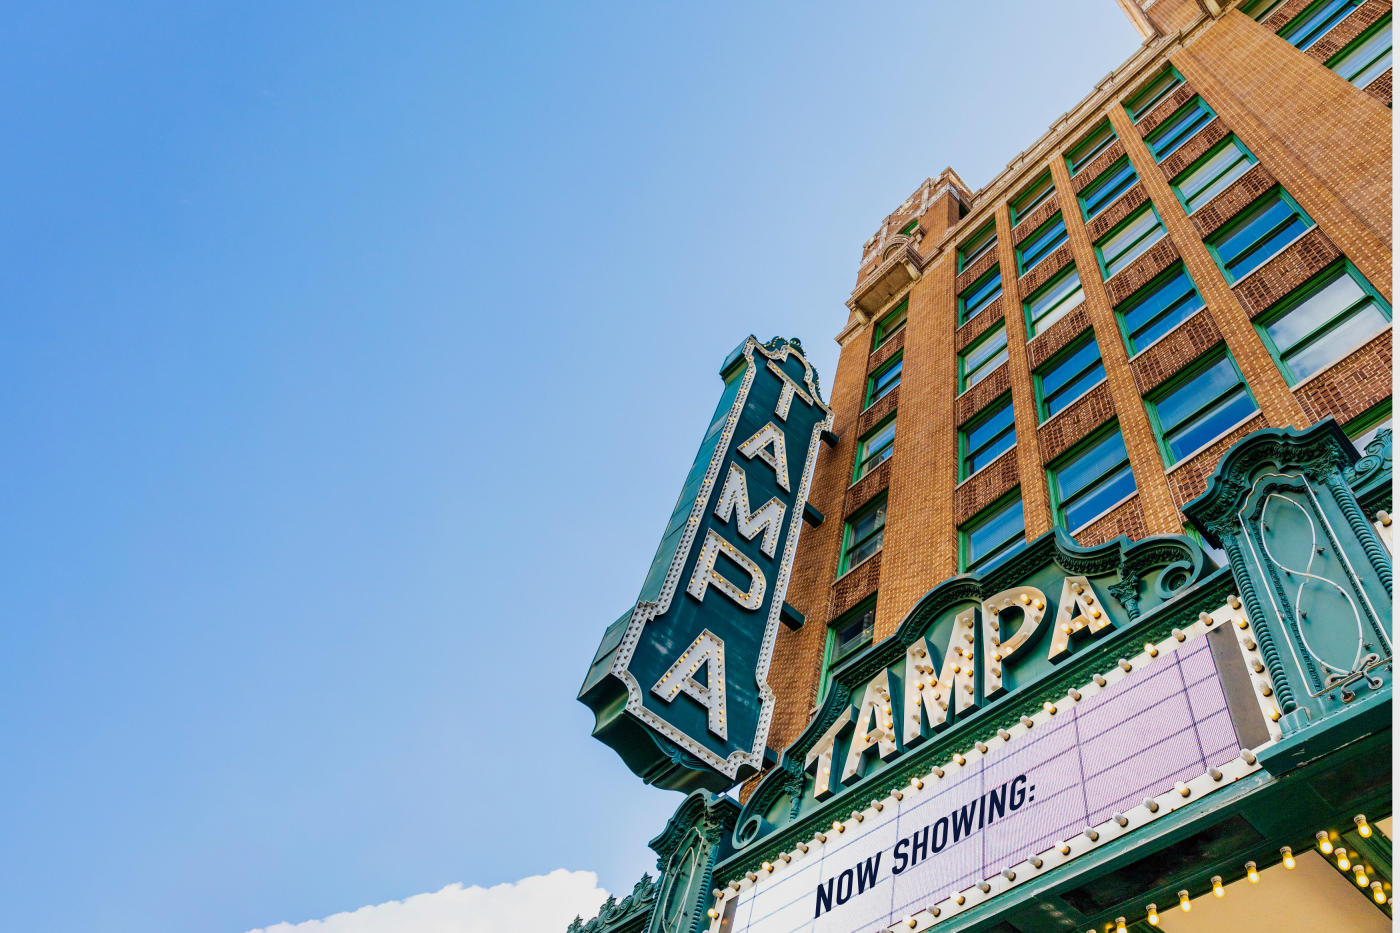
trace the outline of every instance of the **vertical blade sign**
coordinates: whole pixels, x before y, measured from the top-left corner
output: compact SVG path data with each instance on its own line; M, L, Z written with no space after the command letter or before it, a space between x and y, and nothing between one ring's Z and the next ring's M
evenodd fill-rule
M593 735L613 747L644 781L673 789L727 789L762 766L774 701L767 677L821 437L831 426L831 411L821 399L817 374L805 359L797 340L760 343L751 336L729 356L721 372L726 386L634 608L607 629L579 697L597 717Z

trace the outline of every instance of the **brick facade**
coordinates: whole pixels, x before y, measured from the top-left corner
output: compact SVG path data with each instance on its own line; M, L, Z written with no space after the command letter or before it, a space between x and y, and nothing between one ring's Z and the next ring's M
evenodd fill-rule
M1160 0L1129 11L1147 44L982 191L971 192L950 169L927 181L883 222L862 250L858 290L882 273L885 253L910 219L922 273L881 307L908 299L908 324L887 345L872 353L872 317L854 303L839 340L843 349L829 390L839 442L821 449L810 501L827 519L804 532L787 600L807 617L804 628L780 631L771 680L779 699L770 744L781 749L806 725L814 704L829 623L874 593L877 639L887 638L922 594L958 571L958 526L1015 488L1021 491L1029 539L1052 528L1046 464L1112 421L1121 429L1138 492L1076 533L1081 544L1183 531L1180 508L1201 492L1220 457L1240 436L1264 426L1305 426L1330 415L1345 423L1390 397L1391 331L1383 331L1300 385L1290 386L1262 340L1254 319L1322 268L1346 256L1389 302L1391 295L1390 72L1360 90L1332 73L1323 62L1391 7L1385 0L1369 0L1305 54L1274 34L1310 0L1289 0L1262 25L1233 8L1214 18L1198 0ZM1182 462L1166 465L1143 396L1223 343L1243 373L1260 411ZM1202 240L1277 183L1315 220L1315 227L1232 287ZM1114 308L1177 261L1183 264L1207 306L1131 359ZM1033 370L1090 329L1103 359L1105 378L1055 417L1039 423ZM1169 184L1232 131L1259 163L1189 217ZM968 480L959 482L958 427L1009 391L1015 415L1016 445ZM1092 243L1149 200L1160 215L1168 236L1105 283ZM1083 304L1032 340L1027 335L1023 303L1031 292L1073 263L1085 286ZM888 497L883 550L837 580L844 521L879 494ZM1198 93L1217 116L1159 165L1143 139ZM967 391L958 393L958 353L1000 321L1008 331L1008 360ZM1084 223L1077 194L1117 160L1127 157L1140 180L1094 221ZM854 485L850 483L859 436L893 411L898 425L891 458ZM1016 275L1015 248L1057 212L1064 215L1068 240L1025 276ZM1134 124L1121 104L1169 62L1186 81ZM957 294L996 265L1002 270L1003 295L970 321L958 326ZM1064 153L1107 117L1119 138L1073 178ZM901 386L862 412L867 374L902 351ZM1008 202L1049 169L1056 191L1013 229ZM994 222L998 244L958 275L957 244Z

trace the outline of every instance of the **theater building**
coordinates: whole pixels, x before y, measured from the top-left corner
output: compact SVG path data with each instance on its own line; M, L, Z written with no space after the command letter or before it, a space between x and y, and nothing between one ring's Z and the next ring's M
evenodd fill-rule
M579 695L597 717L596 731L643 781L686 793L654 842L659 874L572 932L755 933L914 931L1389 930L1391 911L1391 6L1388 0L1119 0L1145 41L1139 50L977 192L949 169L921 184L863 246L828 394L795 341L747 339L721 366L722 396L637 602L607 629Z

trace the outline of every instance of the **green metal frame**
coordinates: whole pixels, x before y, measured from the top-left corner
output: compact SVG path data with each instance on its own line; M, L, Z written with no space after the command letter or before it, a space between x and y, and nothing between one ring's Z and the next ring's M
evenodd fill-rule
M1124 229L1139 219L1147 212L1151 212L1157 223L1156 231L1149 231L1131 242L1119 255L1123 254L1156 232L1160 233L1153 245L1169 235L1161 218L1154 205L1149 201L1113 227L1094 243L1095 255L1103 280L1108 281L1114 273L1108 272L1108 263L1103 250L1104 244Z
M1062 211L1057 211L1025 238L1015 249L1015 255L1018 274L1023 275L1044 261L1056 250L1068 240L1067 226ZM1058 223L1064 228L1065 239L1046 252L1031 266L1026 266L1024 260L1024 252L1028 243L1036 238L1040 233Z
M1083 279L1079 274L1077 264L1071 261L1068 265L1022 301L1022 309L1028 336L1033 337L1044 331L1037 329L1038 321L1032 317L1031 304L1036 300L1038 296L1052 289L1068 277L1075 276L1080 280L1080 292L1083 293ZM1073 291L1062 298L1054 307L1059 307L1073 295ZM1050 310L1041 319L1050 315Z
M1011 220L1013 227L1019 223L1027 214L1039 206L1046 198L1054 196L1055 186L1051 173L1047 170L1038 176L1017 195L1010 199L1009 204ZM1039 188L1047 180L1049 184L1046 190L1032 197L1032 192Z
M991 234L989 248L994 248L997 235L995 228L995 219L988 221L965 241L964 245L957 247L957 272L960 273L966 269L970 261L975 261L985 253L985 249L979 249L978 254L970 259L967 255L971 243L979 239L990 230Z
M1351 277L1377 304L1388 321L1392 316L1392 309L1379 293L1349 260L1343 259L1314 276L1253 321L1255 328L1278 368L1290 385L1295 385L1302 380L1294 376L1267 327L1294 310L1301 304L1334 281L1339 273ZM1330 321L1308 333L1308 339L1329 325Z
M969 469L968 457L970 453L968 445L968 432L986 421L1003 406L1012 404L1011 394L1009 390L990 402L958 429L959 450L958 471L959 482L966 479L973 474ZM1012 430L1014 439L1015 424L1013 419ZM1015 442L1013 438L1013 447Z
M1159 155L1156 151L1154 145L1156 141L1166 136L1168 131L1176 125L1179 116L1198 105L1210 118L1200 125L1203 127L1218 115L1200 94L1196 94L1177 109L1173 114L1144 136L1144 141L1155 163L1159 164L1166 158L1181 148L1195 134L1194 132L1169 152Z
M1085 450L1102 441L1115 432L1121 434L1121 425L1116 417L1081 439L1047 465L1045 469L1053 523L1072 535L1077 529L1070 528L1065 518L1057 487L1056 476L1063 470L1064 464L1083 454ZM1124 503L1133 495L1137 494L1136 476L1134 473L1134 493L1119 500ZM1131 468L1131 458L1126 456L1126 443L1124 461Z
M1344 424L1343 427L1348 436L1353 440L1393 416L1392 398L1388 397L1381 402L1374 405Z
M1032 372L1032 376L1038 419L1041 424L1051 417L1046 404L1043 383L1043 377L1046 372L1061 364L1070 356L1089 342L1097 342L1097 337L1093 328L1089 328L1044 362ZM1086 388L1075 400L1081 397L1100 383L1096 382ZM1103 363L1102 346L1099 346L1099 362ZM1106 380L1106 366L1104 376Z
M908 298L904 298L898 305L876 322L874 330L874 336L872 344L872 351L878 349L895 333L907 325L908 313ZM898 324L891 329L887 330L887 326L894 317L902 313Z
M837 577L843 576L853 565L849 563L849 552L857 542L851 542L851 537L854 523L866 514L873 511L886 501L887 493L883 492L845 518L838 566ZM888 516L885 525L881 525L881 534L887 526ZM873 533L862 540L867 540Z
M1184 79L1173 65L1168 64L1165 68L1151 79L1143 88L1124 100L1123 105L1130 118L1135 122L1141 119L1150 109L1167 96L1177 87L1184 83ZM1152 86L1164 75L1171 75L1175 80L1170 83L1144 103L1143 99L1147 97L1152 90Z
M1181 183L1196 169L1225 148L1233 146L1243 153L1245 160L1251 167L1259 161L1234 133L1230 133L1199 158L1195 160L1172 179L1170 187L1188 214L1192 214L1209 200L1193 208L1188 202L1181 189ZM1221 172L1211 183L1226 173Z
M1064 156L1072 176L1077 174L1113 143L1117 139L1117 135L1110 121L1104 119L1084 138L1069 149ZM1096 142L1097 137L1106 130L1107 136Z
M832 675L834 667L874 642L873 631L870 641L851 647L839 655L835 655L835 634L844 622L848 621L858 614L862 614L875 605L879 593L872 594L828 624L826 632L820 678L816 703L819 705L824 701L832 680Z
M873 398L877 379L897 364L902 365L902 349L890 357L891 358L867 376L865 397L862 410L870 407L877 399ZM895 388L902 380L902 369L899 381L880 396L882 398Z
M1092 182L1079 192L1077 199L1082 219L1087 223L1112 204L1116 203L1117 197L1112 201L1108 202L1093 215L1088 214L1087 200L1112 180L1115 173L1119 167L1126 164L1132 176L1132 182L1128 185L1128 189L1138 182L1140 177L1137 172L1136 167L1126 155L1113 163L1106 169Z
M993 278L1000 279L1001 274L999 265L994 265L992 269L980 276L957 296L958 325L964 324L978 313L985 309L989 305L984 305L969 315L967 308L967 296ZM1002 283L1003 292L1004 294L1004 283Z
M1204 300L1183 262L1177 261L1136 290L1126 299L1115 306L1114 313L1121 339L1131 358L1155 341L1137 346L1126 320L1126 313L1144 300L1150 291L1160 287L1179 273L1185 276L1204 307ZM1200 310L1199 308L1182 320L1188 319Z
M1292 207L1294 211L1306 221L1302 236L1317 224L1287 191L1282 185L1275 185L1248 205L1227 223L1203 241L1228 284L1232 285L1243 278L1234 276L1224 265L1216 245L1221 241L1229 238L1230 234L1249 220L1254 208L1259 204L1272 196L1277 195ZM1261 263L1249 272L1255 271L1266 263Z
M1144 395L1143 400L1164 464L1170 466L1177 462L1167 442L1156 408L1156 399L1169 394L1224 358L1229 361L1246 393L1255 407L1255 414L1259 411L1258 404L1242 371L1225 344L1221 342L1204 352L1187 366ZM1199 453L1199 449L1186 457Z
M1020 485L1018 484L958 527L958 565L960 573L974 572L970 565L969 552L971 529L986 522L988 518L1015 501L1023 499ZM1024 502L1022 536L1024 542L1026 533L1024 525ZM976 568L975 572L984 572L985 567Z
M1336 69L1341 60L1362 44L1367 41L1381 31L1392 26L1392 13L1386 13L1380 19L1365 30L1334 55L1328 59L1326 63L1327 67L1342 76ZM1352 78L1343 78L1351 82Z
M967 381L967 361L968 355L995 336L999 332L1006 334L1005 320L1004 319L988 328L988 330L958 353L958 386L959 394L971 387ZM987 372L995 371L995 367Z
M867 455L867 448L870 440L886 428L895 422L897 412L893 412L883 419L862 437L858 440L851 483L857 482L874 469L878 469L878 465L864 473L860 472L862 463ZM891 437L890 446L894 443Z

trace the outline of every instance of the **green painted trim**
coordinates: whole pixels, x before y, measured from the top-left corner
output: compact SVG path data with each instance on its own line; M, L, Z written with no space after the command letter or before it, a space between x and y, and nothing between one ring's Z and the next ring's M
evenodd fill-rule
M865 398L862 411L869 408L878 399L873 398L877 379L898 363L902 363L902 348L890 357L891 358L867 376ZM882 398L902 382L902 370L900 378L879 397Z
M1121 166L1127 164L1132 176L1132 180L1125 192L1140 181L1140 177L1137 172L1136 167L1126 155L1109 165L1101 175L1079 192L1077 199L1080 209L1081 219L1086 223L1113 204L1118 198L1106 203L1095 215L1090 216L1088 212L1087 201L1098 191L1107 185Z
M1002 320L988 328L986 332L978 337L958 354L958 387L959 395L970 387L967 381L967 360L969 355L984 343L994 338L997 333L1006 333L1004 315Z
M1098 347L1100 364L1103 364L1102 348L1098 345L1095 330L1091 327L1054 354L1032 372L1034 394L1039 423L1043 423L1051 417L1046 406L1043 378L1045 373L1055 368L1092 340ZM1095 382L1073 400L1076 401L1100 383Z
M1184 79L1173 65L1168 65L1152 77L1142 89L1124 100L1123 105L1131 120L1135 123L1153 106L1171 93L1177 87L1184 83ZM1152 87L1160 77L1168 74L1173 76L1175 80L1168 84L1160 91L1144 106L1142 102L1151 92Z
M1184 275L1197 297L1204 301L1183 261L1178 260L1132 293L1113 309L1121 338L1130 358L1149 346L1151 342L1137 347L1125 318L1127 313L1143 302L1153 290L1160 288L1169 280L1179 274Z
M1358 47L1378 33L1392 25L1392 14L1387 12L1350 42L1326 61L1326 66L1341 76L1340 72L1336 72L1336 67L1340 61ZM1351 78L1344 78L1350 82Z
M992 503L958 526L958 561L959 573L986 573L988 569L998 563L1010 554L1004 554L989 565L974 569L969 566L970 531L975 527L986 522L994 514L1014 502L1023 498L1020 483L1005 493ZM1022 538L1025 539L1026 532L1023 519Z
M1388 397L1386 399L1378 403L1344 424L1343 427L1346 434L1353 439L1369 430L1392 416L1392 398Z
M872 351L878 349L894 334L904 327L907 323L908 317L908 298L907 297L875 324ZM903 314L893 328L887 331L886 326L899 315Z
M1264 313L1255 318L1252 323L1276 365L1290 386L1296 385L1302 380L1295 376L1278 347L1268 327L1291 312L1314 295L1337 280L1339 274L1351 277L1371 299L1375 301L1388 321L1392 318L1392 312L1390 306L1353 264L1345 258L1333 263L1272 306ZM1331 320L1311 331L1300 343L1308 339L1331 324Z
M820 706L823 702L830 687L834 670L839 664L873 644L874 640L873 631L869 641L853 647L840 655L835 655L835 632L842 624L858 614L862 614L876 604L879 591L876 591L827 625L819 686L816 704Z
M1078 441L1048 464L1045 469L1052 516L1052 520L1056 525L1072 535L1076 529L1071 529L1067 524L1057 488L1056 474L1062 471L1066 463L1083 454L1087 449L1104 440L1112 434L1117 432L1121 437L1121 425L1116 416ZM1123 462L1132 468L1131 457L1127 455L1125 442L1125 456ZM1138 493L1134 474L1134 494Z
M888 426L895 422L897 412L893 412L883 419L862 437L858 440L851 482L852 484L861 479L873 471L868 471L864 474L860 473L862 463L867 455L866 448L870 440ZM877 465L874 469L879 469Z
M1213 146L1204 154L1192 162L1169 181L1171 189L1188 214L1193 214L1195 209L1191 207L1181 189L1181 182L1197 168L1224 149L1231 146L1236 147L1243 153L1248 164L1252 166L1258 163L1257 158L1234 133L1228 133L1222 140Z
M1185 139L1170 151L1159 155L1156 150L1156 144L1181 122L1184 122L1186 113L1198 107L1210 117L1201 124L1202 128L1218 115L1200 94L1195 94L1145 136L1143 140L1155 162L1159 165L1166 158L1181 148L1195 133Z
M978 313L986 309L995 298L970 313L967 308L968 296L983 286L994 278L1000 280L1000 268L998 263L981 276L980 276L957 296L958 325L964 324ZM1002 283L1003 293L1004 295L1004 283Z
M1053 196L1055 186L1050 171L1046 170L1009 201L1011 221L1013 227L1019 223L1026 215L1037 207L1048 197ZM1039 191L1041 185L1048 181L1050 185L1043 191Z
M846 517L844 525L837 577L843 576L853 566L849 562L849 552L853 546L860 542L852 542L851 537L854 523L886 501L887 492L882 492L860 508ZM885 527L881 525L882 533Z
M968 445L968 433L988 420L1004 406L1012 404L1011 394L1009 390L986 405L958 429L959 448L958 473L959 482L966 479L971 475L968 460L970 453ZM1013 446L1015 445L1014 434L1016 426L1012 420Z
M1179 372L1174 374L1142 398L1165 466L1170 466L1178 462L1167 443L1156 408L1157 400L1175 390L1224 358L1229 361L1248 397L1255 406L1255 414L1259 412L1258 403L1238 364L1223 340L1201 354ZM1199 453L1199 449L1186 457Z
M1282 185L1275 185L1248 205L1233 218L1203 241L1227 283L1232 285L1244 277L1237 277L1227 270L1219 254L1218 244L1250 219L1255 208L1262 202L1276 195L1286 202L1305 222L1304 233L1312 229L1316 224ZM1264 262L1250 270L1251 273L1261 267Z
M1023 240L1015 249L1015 255L1018 275L1023 275L1037 266L1064 243L1068 241L1067 228L1062 211L1057 211ZM1026 266L1024 260L1024 254L1028 244L1037 239L1039 234L1055 225L1057 221L1064 227L1065 238L1046 251L1031 266Z
M1065 160L1072 176L1077 174L1118 138L1110 122L1105 118L1079 142L1066 151ZM1095 139L1106 129L1108 135L1099 141Z
M966 269L969 261L967 254L973 243L978 240L985 234L990 231L991 237L988 247L994 246L996 238L995 220L991 219L968 238L957 250L957 273L960 273ZM980 259L986 250L979 247L977 254L972 260Z
M1157 221L1157 229L1161 234L1153 244L1169 236L1164 223L1152 202L1148 201L1144 205L1116 224L1093 244L1096 258L1103 282L1108 281L1114 273L1109 273L1102 246L1118 233L1150 211ZM1153 231L1148 231L1130 244L1119 255L1126 252L1153 234ZM1140 253L1133 261L1141 257ZM1117 271L1123 271L1120 267Z

